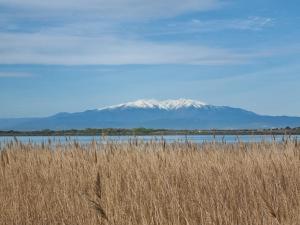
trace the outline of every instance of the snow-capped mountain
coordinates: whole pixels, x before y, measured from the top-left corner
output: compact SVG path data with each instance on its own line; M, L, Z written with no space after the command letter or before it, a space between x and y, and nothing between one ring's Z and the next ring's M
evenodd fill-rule
M288 126L293 127L300 127L300 117L272 116L263 116L243 109L224 106L213 106L199 101L187 99L179 99L177 100L168 100L164 101L150 100L139 100L132 102L125 103L82 112L72 113L59 113L50 117L40 118L4 119L0 119L0 130L34 130L51 129L55 130L70 129L101 128L135 128L139 127L152 128L183 129L230 129L253 128L267 128L284 127Z
M187 99L169 100L162 101L158 101L154 99L149 99L151 100L144 99L146 100L139 100L131 102L115 105L102 108L98 109L100 110L107 109L128 108L141 108L145 109L148 108L155 109L153 108L168 110L172 110L176 109L192 107L195 108L199 108L208 105L204 103L199 101Z

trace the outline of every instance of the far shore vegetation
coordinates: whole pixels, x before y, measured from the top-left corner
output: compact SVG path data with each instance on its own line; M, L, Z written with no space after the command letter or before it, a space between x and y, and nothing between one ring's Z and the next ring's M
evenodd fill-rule
M85 129L56 130L49 130L49 129L34 131L18 131L12 130L0 131L0 136L132 136L155 135L159 136L164 135L300 135L300 127L295 128L285 127L287 128L263 129L247 129L225 130L212 129L210 130L186 130L164 129L152 129L142 128L122 129L114 128L92 129L91 128Z

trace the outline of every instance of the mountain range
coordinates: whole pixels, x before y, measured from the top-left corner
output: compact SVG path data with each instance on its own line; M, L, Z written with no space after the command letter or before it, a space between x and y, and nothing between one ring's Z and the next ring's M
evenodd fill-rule
M122 104L105 107L99 109L89 110L83 112L69 113L59 113L52 116L41 118L22 118L0 119L0 130L18 130L22 131L47 129L56 130L96 128L135 128L139 127L150 128L183 129L254 129L269 128L296 127L300 127L300 117L274 116L261 115L243 109L226 106L216 106L203 103L199 101L187 99L179 99L177 100L168 100L164 101L150 100L139 100Z

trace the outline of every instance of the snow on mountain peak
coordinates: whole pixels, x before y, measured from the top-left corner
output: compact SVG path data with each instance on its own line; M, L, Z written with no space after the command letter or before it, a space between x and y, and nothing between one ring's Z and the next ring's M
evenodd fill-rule
M206 105L206 104L200 101L188 99L169 100L161 101L160 101L152 99L141 99L143 100L139 100L131 102L120 104L102 108L98 110L106 109L125 108L156 108L168 110L171 110L175 109L192 107L196 108L200 108Z

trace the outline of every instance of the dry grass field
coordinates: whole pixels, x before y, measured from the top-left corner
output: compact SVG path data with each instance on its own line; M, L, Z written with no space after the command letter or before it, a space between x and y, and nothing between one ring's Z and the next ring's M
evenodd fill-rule
M145 143L133 141L129 143L113 143L103 144L94 142L89 144L71 143L23 144L16 141L1 146L0 159L0 225L35 225L53 224L72 225L94 225L98 224L127 225L230 225L300 225L300 146L295 140L279 143L238 143L234 144L218 143L208 143L204 144L152 142Z

